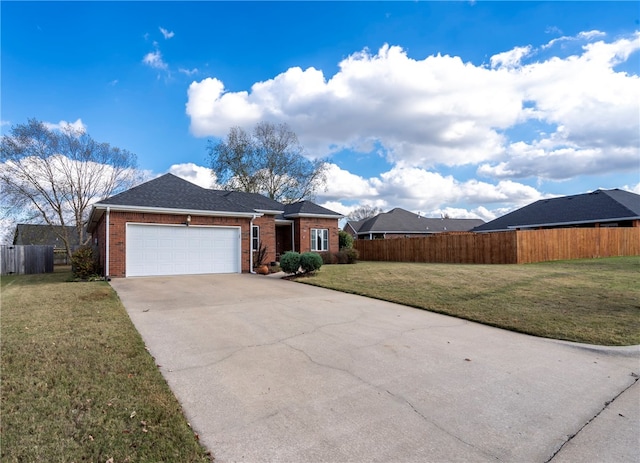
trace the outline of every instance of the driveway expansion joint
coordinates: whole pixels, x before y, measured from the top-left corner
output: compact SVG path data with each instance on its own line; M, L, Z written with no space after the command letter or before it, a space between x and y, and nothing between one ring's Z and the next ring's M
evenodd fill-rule
M567 438L553 454L550 458L543 463L551 463L554 459L562 450L568 443L576 437L589 425L597 418L617 400L621 395L632 387L637 383L639 379L638 375L632 372L631 375L634 379L632 383L617 394L610 400L605 402L603 407L591 418L579 428L576 432L569 436Z

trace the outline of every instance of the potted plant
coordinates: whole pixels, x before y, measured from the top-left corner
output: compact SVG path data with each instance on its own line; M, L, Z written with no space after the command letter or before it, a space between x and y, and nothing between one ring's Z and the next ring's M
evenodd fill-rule
M260 243L258 250L254 252L254 271L259 274L265 275L269 274L269 267L265 264L267 253L267 247L262 243Z

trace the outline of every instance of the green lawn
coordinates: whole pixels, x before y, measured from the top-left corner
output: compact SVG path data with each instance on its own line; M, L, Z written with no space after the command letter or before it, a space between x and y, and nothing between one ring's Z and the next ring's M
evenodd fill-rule
M481 265L374 262L361 262L355 265L325 265L313 276L301 278L301 282L403 304L538 336L603 345L640 345L640 257L625 257L554 262L520 265Z
M0 289L1 393L0 461L5 462L163 462L205 462L212 461L188 425L179 406L113 290L105 282L69 283L70 273L2 277Z

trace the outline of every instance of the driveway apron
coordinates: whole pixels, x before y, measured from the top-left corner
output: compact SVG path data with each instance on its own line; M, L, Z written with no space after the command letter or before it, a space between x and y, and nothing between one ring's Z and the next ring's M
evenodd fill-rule
M605 348L532 337L408 307L288 281L253 275L234 274L116 279L111 282L202 443L211 450L217 462L453 462L639 461L640 429L640 347Z

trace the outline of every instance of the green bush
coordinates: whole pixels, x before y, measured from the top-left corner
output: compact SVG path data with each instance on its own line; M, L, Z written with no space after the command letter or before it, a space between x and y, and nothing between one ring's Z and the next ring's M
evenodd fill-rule
M342 248L339 252L335 254L336 262L339 264L352 264L356 263L359 257L359 253L357 249L353 248Z
M99 266L99 262L97 254L91 246L82 246L75 251L72 255L71 261L72 267L72 272L76 278L84 279L88 279L99 274L100 270Z
M317 271L322 265L323 263L322 257L318 254L314 252L305 252L300 255L300 265L305 273Z
M280 266L282 270L286 273L298 273L300 266L300 261L301 257L299 253L294 251L290 251L281 256L280 262Z
M347 264L352 264L356 263L359 257L359 252L357 249L353 248L347 248L342 250L347 254Z
M353 246L353 237L348 233L343 230L339 230L339 249L341 250L345 248L352 248Z

